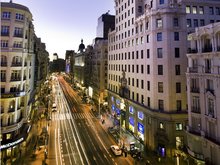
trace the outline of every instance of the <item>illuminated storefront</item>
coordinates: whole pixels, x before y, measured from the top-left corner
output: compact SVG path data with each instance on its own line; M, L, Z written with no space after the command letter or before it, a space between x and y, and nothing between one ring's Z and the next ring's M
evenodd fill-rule
M133 117L129 117L129 130L133 132L134 132L134 122L135 124L134 119Z
M139 122L138 123L137 125L138 129L138 135L144 142L144 125Z

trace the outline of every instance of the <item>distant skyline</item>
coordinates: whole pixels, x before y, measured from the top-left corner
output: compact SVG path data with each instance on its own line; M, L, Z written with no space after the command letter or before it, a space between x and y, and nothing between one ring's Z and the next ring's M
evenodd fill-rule
M46 0L13 0L13 3L21 4L29 8L33 16L33 22L35 29L36 37L40 37L42 42L46 43L46 49L49 53L52 59L53 53L57 53L60 58L65 58L65 54L66 50L73 50L78 51L78 47L82 38L85 46L92 44L93 39L96 37L96 33L97 21L100 16L105 13L109 10L111 15L115 15L114 5L114 0L81 0L77 1L73 0L52 0L54 1ZM3 0L0 2L8 2L11 0Z

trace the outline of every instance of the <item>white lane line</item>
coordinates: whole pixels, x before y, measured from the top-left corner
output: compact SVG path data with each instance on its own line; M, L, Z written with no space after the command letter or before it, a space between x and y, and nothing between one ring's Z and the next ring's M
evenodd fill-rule
M55 150L56 160L56 164L58 165L57 153L57 149L56 138L56 127L55 129L55 141L54 139L55 143Z

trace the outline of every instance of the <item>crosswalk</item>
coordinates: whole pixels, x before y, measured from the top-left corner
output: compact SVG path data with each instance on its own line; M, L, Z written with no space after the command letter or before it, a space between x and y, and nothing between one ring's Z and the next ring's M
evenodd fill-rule
M58 120L67 120L71 119L71 114L69 113L56 113L52 115L52 119L53 121ZM87 119L96 117L91 113L89 112L87 113L72 113L73 120L74 119Z

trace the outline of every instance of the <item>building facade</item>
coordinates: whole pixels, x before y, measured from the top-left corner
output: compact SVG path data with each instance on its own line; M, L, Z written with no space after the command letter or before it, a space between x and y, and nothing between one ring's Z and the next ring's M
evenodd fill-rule
M32 22L32 15L28 8L22 5L13 3L2 2L1 5L1 74L1 144L1 160L4 164L8 159L13 160L13 158L17 158L25 150L25 146L28 145L29 139L28 133L30 129L28 122L30 118L30 113L32 105L32 98L34 91L34 63L35 59L34 50L34 28Z
M192 26L191 29L186 26L188 19L194 20L199 18L204 19L205 24L209 23L210 19L218 21L219 15L211 18L207 11L211 8L216 9L220 4L216 1L202 1L194 0L172 1L160 0L156 1L144 0L130 0L126 1L120 0L115 0L116 18L115 30L109 33L108 60L108 75L109 107L114 115L119 116L120 124L124 129L128 130L137 137L138 141L144 144L145 149L157 151L159 155L172 157L182 149L186 143L186 136L184 129L188 121L187 113L186 80L185 73L187 69L187 60L186 55L187 45L187 33L196 27ZM191 13L195 7L199 9L200 4L204 10L203 14L198 13ZM190 13L186 11L190 6ZM199 17L194 16L198 14Z
M188 152L195 160L199 164L207 164L218 165L220 162L219 154L220 156L220 85L219 87L220 81L220 23L213 23L206 26L197 28L196 29L195 33L190 34L188 38L191 42L191 48L187 54L188 60L188 67L186 75L187 77L187 88L188 104L189 126L187 127L188 145Z

